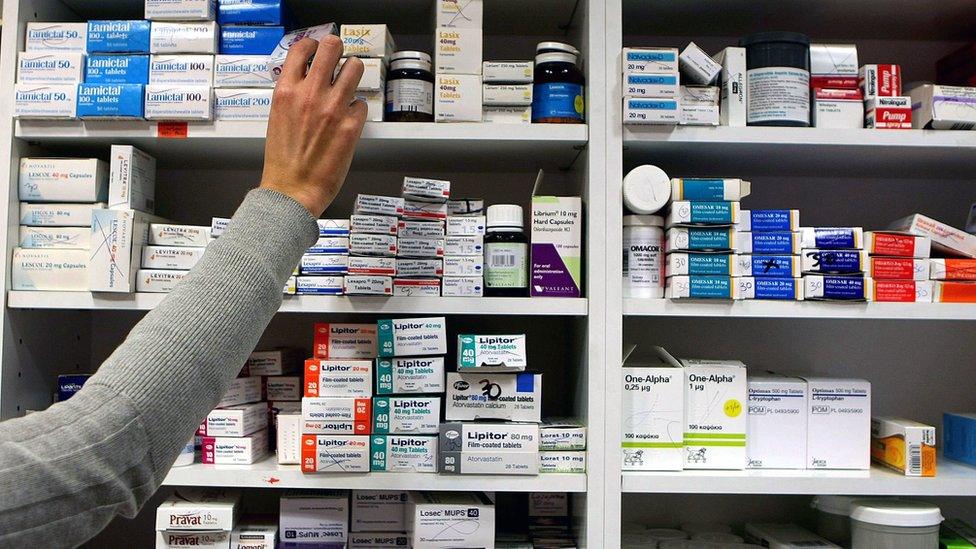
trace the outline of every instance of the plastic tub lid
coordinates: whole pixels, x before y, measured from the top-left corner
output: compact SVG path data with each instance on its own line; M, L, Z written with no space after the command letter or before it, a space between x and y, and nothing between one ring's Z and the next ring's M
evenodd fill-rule
M572 64L576 64L578 58L573 54L561 52L547 52L545 53L536 54L535 61L536 65L549 62L564 62Z
M852 505L851 512L851 518L858 521L871 524L900 527L925 527L938 525L944 520L939 507L927 503L908 500L888 499L856 500Z
M778 42L797 43L802 45L809 46L810 40L808 36L801 33L782 31L772 31L770 32L761 32L748 35L740 39L739 44L740 47L745 47L756 44L763 43Z
M564 52L579 56L580 51L572 45L555 41L545 41L537 44L536 53L555 52Z
M428 63L432 62L430 54L422 51L410 50L402 50L396 52L391 55L390 60L393 61L404 59L409 59L426 61Z
M827 513L849 517L852 504L857 498L849 496L827 495L820 495L814 497L811 503L811 507L820 511Z
M623 226L648 227L663 227L664 223L664 218L660 216L644 215L628 215L623 217Z
M651 165L641 165L628 172L623 180L623 192L625 206L635 214L653 214L665 207L671 198L671 181L667 174L659 167Z

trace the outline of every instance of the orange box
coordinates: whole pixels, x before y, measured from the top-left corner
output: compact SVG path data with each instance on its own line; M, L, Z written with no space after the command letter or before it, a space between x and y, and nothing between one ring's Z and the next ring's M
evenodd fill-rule
M377 357L377 324L357 324L317 323L314 327L314 336L313 349L315 358L330 359L371 359Z
M930 269L929 278L934 280L976 281L976 259L948 259L934 258L930 260Z
M906 476L927 477L936 477L936 447L935 428L921 423L901 418L885 417L872 418L872 428L871 457L873 461L895 470L903 472Z
M307 359L305 362L303 392L305 397L372 397L372 378L373 364L372 360L341 360Z
M942 281L934 281L934 297L933 301L944 303L976 303L976 282Z
M370 471L370 437L363 435L303 435L301 442L301 469L303 473L329 472L334 473L357 473Z

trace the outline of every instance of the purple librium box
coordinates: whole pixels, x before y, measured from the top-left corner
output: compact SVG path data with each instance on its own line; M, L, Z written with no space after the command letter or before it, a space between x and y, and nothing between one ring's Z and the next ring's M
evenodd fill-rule
M532 198L530 294L533 297L553 297L576 298L581 297L582 251L582 201L580 197L536 196Z
M530 285L532 297L560 297L579 298L581 294L579 286L572 276L567 266L553 244L532 244L531 251L532 264Z
M68 399L79 391L91 376L88 374L73 374L69 375L58 375L58 403Z

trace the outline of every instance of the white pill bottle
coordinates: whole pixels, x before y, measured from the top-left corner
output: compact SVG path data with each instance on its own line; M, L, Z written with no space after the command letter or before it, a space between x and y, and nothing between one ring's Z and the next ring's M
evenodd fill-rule
M629 215L623 217L623 297L628 298L663 298L665 282L664 219L660 216L642 215Z

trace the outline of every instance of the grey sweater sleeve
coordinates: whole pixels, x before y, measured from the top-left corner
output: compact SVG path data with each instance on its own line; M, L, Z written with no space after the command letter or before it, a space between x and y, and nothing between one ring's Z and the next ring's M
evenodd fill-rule
M42 412L0 423L0 547L74 547L94 536L117 515L132 517L156 490L182 448L236 376L281 303L284 283L303 253L318 238L315 220L303 206L278 192L260 189L251 191L234 216L225 234L211 244L200 262L181 284L138 324L77 395Z

